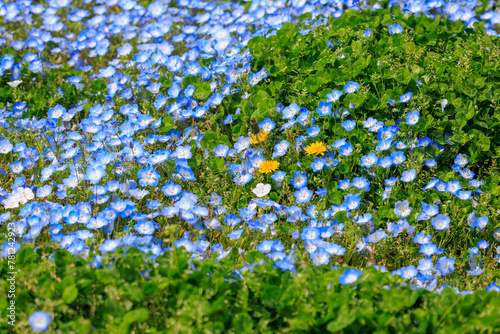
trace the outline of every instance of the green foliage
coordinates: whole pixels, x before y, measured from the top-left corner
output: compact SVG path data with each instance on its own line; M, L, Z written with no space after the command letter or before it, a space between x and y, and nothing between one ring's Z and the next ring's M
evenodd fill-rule
M380 119L394 119L394 108L387 104L388 99L398 100L400 95L409 91L414 93L412 101L422 114L421 122L414 130L444 144L445 133L453 133L452 141L469 152L472 161L491 164L491 159L500 158L500 138L497 134L500 129L500 88L498 84L500 69L498 61L500 54L498 38L486 36L482 24L476 24L476 30L467 29L461 21L454 22L438 16L435 20L422 15L417 17L402 15L397 6L390 9L358 11L347 11L341 18L328 18L328 27L320 24L304 36L299 32L301 27L290 23L285 24L274 36L254 38L247 44L253 56L253 72L264 67L272 79L271 83L262 83L252 95L254 100L265 104L269 97L263 95L262 90L275 90L277 81L280 87L274 95L283 104L304 102L304 106L310 110L333 89L341 89L343 85L352 80L361 83L361 90L343 97L343 106L354 103L356 109L352 112L362 120L370 116ZM401 34L389 35L387 26L397 22L407 29ZM361 35L368 28L372 29L371 37L366 38ZM442 110L441 103L445 98L450 103ZM267 117L256 110L253 116ZM333 48L325 46L328 40L334 44ZM422 83L422 87L417 87L417 81Z
M372 268L366 268L353 290L353 285L340 286L338 278L343 270L333 271L326 267L315 267L310 264L301 265L293 275L272 267L272 262L266 259L263 265L257 265L253 272L245 271L243 281L230 273L240 262L237 252L233 252L223 266L213 259L188 262L188 254L181 250L166 253L156 259L156 264L146 261L143 254L131 248L125 253L120 250L105 256L103 263L110 268L95 268L85 260L75 259L65 251L57 251L54 255L57 261L50 262L45 256L48 249L41 247L35 252L30 248L23 248L21 271L18 275L18 295L16 307L18 323L13 332L27 334L29 325L26 319L35 309L50 312L54 319L49 328L78 333L88 333L92 327L94 333L168 333L212 332L218 333L287 332L338 332L353 333L378 331L387 333L416 332L464 333L480 330L491 331L500 327L498 292L479 291L471 295L457 295L453 289L444 289L440 295L422 290L414 290L401 286L402 279L381 273ZM9 276L3 267L0 283L4 288ZM246 260L256 260L263 257L260 253L249 253ZM6 305L5 296L0 296L0 305ZM5 318L6 307L2 307L1 316ZM2 322L1 327L5 330L7 325Z

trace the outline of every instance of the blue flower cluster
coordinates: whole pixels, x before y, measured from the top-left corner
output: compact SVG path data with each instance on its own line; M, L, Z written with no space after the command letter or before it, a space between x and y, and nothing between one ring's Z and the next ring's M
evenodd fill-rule
M217 253L218 262L228 256L233 248L209 242L206 230L222 231L240 254L250 250L237 247L242 235L257 234L261 239L254 249L267 255L279 269L294 271L300 249L305 251L315 265L340 264L346 253L370 259L392 242L415 244L423 258L391 272L408 280L412 287L438 291L444 286L441 278L455 271L455 258L432 240L467 221L471 233L481 232L490 223L487 215L476 217L475 210L466 217L447 204L467 202L476 207L481 199L484 181L476 179L465 154L457 154L450 173L438 177L433 171L446 147L428 138L411 133L422 117L415 99L419 92L408 92L386 103L403 111L395 122L369 117L362 120L354 117L355 104L351 103L348 110L339 103L345 96L367 89L362 82L342 82L310 111L299 103L277 104L274 114L258 123L259 131L275 139L270 148L247 135L209 149L203 143L208 120L215 116L226 126L241 126L241 108L222 116L214 112L228 96L236 95L246 101L251 95L252 88L270 77L264 68L252 73L247 42L255 36L269 37L286 22L295 22L302 13L340 18L345 10L357 10L368 7L368 1L267 1L214 3L199 1L178 1L175 7L162 0L143 5L133 0L97 1L89 11L91 1L73 2L66 0L1 2L0 13L8 29L17 24L26 25L26 38L18 39L3 27L0 47L12 49L16 54L5 53L0 60L0 74L14 90L23 82L42 81L47 72L66 66L75 71L64 79L78 95L95 82L104 82L102 103L94 103L94 95L69 106L58 104L48 109L45 118L30 117L30 108L24 100L6 104L0 111L0 157L3 162L0 201L5 211L0 216L0 223L10 222L18 239L16 250L48 233L51 241L75 255L88 257L96 240L100 255L92 254L92 264L99 267L103 254L134 246L152 258L181 246L195 258L205 258ZM490 36L498 36L492 27L499 22L499 14L489 9L477 19L472 2L433 1L405 1L404 11L432 16L438 13L471 26L481 18ZM257 195L239 209L223 205L234 193L200 194L198 187L205 174L196 161L222 159L222 174L230 175L233 188ZM468 255L469 276L482 274L482 256L500 236L498 228L489 241L481 239ZM173 224L186 224L190 228L168 246L161 237L168 227L158 224L159 218ZM291 236L297 243L287 247L277 236L279 223L286 222L292 226ZM51 317L37 312L29 318L35 331L46 329ZM265 181L262 165L274 161L288 168L271 168L274 188ZM362 271L351 269L340 277L341 284L353 284L360 276ZM325 137L325 124L335 123L345 136ZM411 202L403 195L406 191L425 194L426 201ZM405 28L396 22L388 27L386 34L405 34ZM438 154L425 161L418 152L433 147ZM352 140L354 134L368 138L373 147ZM185 84L186 77L199 77L203 85ZM303 154L314 155L307 165L298 160ZM324 19L312 20L311 28L324 23ZM350 248L344 234L348 234L356 250ZM358 172L353 178L346 177L346 170ZM256 265L250 264L236 274L240 275ZM2 244L2 257L7 256L7 244ZM372 30L364 31L363 38L371 38ZM310 146L325 141L314 151ZM416 188L421 182L428 184L420 190ZM333 48L336 43L328 42L325 48ZM71 94L60 89L57 95ZM84 28L73 34L75 26ZM489 289L499 289L493 282ZM374 208L375 201L384 205Z

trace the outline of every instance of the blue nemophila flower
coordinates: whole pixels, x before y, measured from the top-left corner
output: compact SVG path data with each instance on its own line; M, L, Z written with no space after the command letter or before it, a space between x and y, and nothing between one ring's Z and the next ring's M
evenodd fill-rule
M412 237L415 232L415 226L410 225L406 219L402 219L404 220L400 220L395 224L391 222L387 223L387 231L392 234L392 235L395 239L401 232L405 231Z
M408 217L413 209L414 208L409 207L409 203L406 199L405 201L399 201L395 203L394 212L395 214L401 218L405 218Z
M142 220L140 221L134 225L134 229L139 233L143 235L151 235L154 233L155 229L153 222L149 221Z
M347 209L347 211L354 210L358 209L360 205L361 200L361 196L358 194L348 194L344 196L345 201L344 204Z
M229 152L229 147L225 145L221 144L220 143L217 147L212 150L215 154L216 157L223 157L227 156L228 150Z
M454 162L456 164L460 166L460 168L461 168L465 167L468 163L467 155L465 154L458 154L455 159Z
M456 192L463 188L462 187L459 181L457 180L453 181L448 181L446 184L446 191L450 192L452 194L456 194Z
M302 124L302 125L306 125L309 124L309 119L310 113L305 107L300 109L300 113L296 119L296 121Z
M304 228L300 236L302 240L314 240L319 238L320 234L320 229L316 227L307 227L305 228Z
M122 244L120 240L111 239L107 239L99 246L99 250L103 253L112 252L121 246Z
M332 255L343 256L345 253L345 248L335 243L326 243L322 246L325 251ZM332 230L332 231L334 230L330 227L326 227Z
M389 157L380 158L377 163L377 165L384 169L389 168L393 165L393 161L392 157L388 156Z
M33 73L38 73L42 70L42 66L43 64L41 59L37 58L33 60L32 60L29 65L28 68L29 71Z
M324 159L320 157L316 157L314 161L310 165L314 173L315 172L322 170L325 165L325 163Z
M325 265L329 263L330 257L330 253L329 253L322 248L318 248L315 252L311 253L310 254L311 259L316 266L321 265Z
M151 201L147 203L147 207L152 210L156 210L162 206L163 204L155 200L151 200Z
M384 140L380 140L375 148L376 151L379 152L386 151L390 149L391 149L392 143L392 139L382 139Z
M406 117L406 121L405 123L411 126L412 126L418 123L420 115L420 114L418 110L416 110L412 112L407 114Z
M405 160L406 162L406 157L404 153L401 151L394 151L392 152L391 152L390 156L394 165L396 166L400 166Z
M321 101L318 108L316 108L316 112L322 117L326 116L331 115L332 112L331 107L332 106L331 103L328 103L324 101Z
M436 190L440 192L441 192L441 193L446 191L446 183L442 181L438 181L440 182L436 183Z
M39 332L48 330L49 326L52 321L52 317L50 314L40 311L35 311L29 318L28 320L30 324L33 331L35 332Z
M293 103L283 109L282 112L282 118L285 119L289 120L295 117L300 110L300 107L295 103Z
M52 119L59 119L65 112L66 114L66 109L60 105L58 105L52 108L49 108L48 113L48 117Z
M432 168L436 167L437 166L437 162L433 159L428 159L430 160L425 160L424 162L427 167Z
M0 154L8 154L13 148L14 147L8 139L1 139L0 142Z
M418 272L414 265L410 265L406 267L403 267L394 272L393 271L393 276L396 274L408 280L414 278L418 273Z
M373 220L371 213L365 213L367 214L358 217L356 221L355 219L355 223L359 225L364 225Z
M397 131L395 131L394 127L390 126L386 126L382 128L380 128L377 132L377 139L380 140L390 140L394 138L396 134Z
M419 270L421 274L425 275L429 275L433 273L434 267L433 263L432 258L428 257L429 258L424 258L420 259L419 264L419 265L417 268L417 270Z
M84 180L88 180L89 181L93 184L97 184L101 179L103 177L106 175L104 168L100 165L93 164L88 167L87 168L86 173L83 177Z
M363 177L355 177L350 184L360 190L368 191L370 188L370 181Z
M353 148L351 143L347 143L339 147L339 154L343 156L350 156L353 152Z
M37 189L36 197L38 198L42 198L42 199L49 196L52 192L52 187L49 185L45 185Z
M398 34L402 33L403 29L403 28L400 24L396 23L388 26L389 32L391 35Z
M475 174L474 172L469 169L464 169L459 171L460 175L466 179L471 180L474 178Z
M486 227L487 223L488 225L489 220L488 216L486 216L475 218L475 214L474 212L470 214L473 215L472 224L471 221L471 216L469 216L468 222L471 228L474 229L477 227L480 231L481 230Z
M359 83L351 81L350 81L345 84L347 85L344 85L343 89L347 94L356 92L360 87ZM330 102L329 100L328 102Z
M372 32L372 30L370 29L368 29L364 31L362 35L363 37L368 38L371 36Z
M425 235L425 233L423 232L419 232L416 236L411 239L416 243L421 245L429 243L432 238L432 235Z
M281 171L276 171L272 176L272 177L275 182L277 187L279 187L281 186L281 182L285 179L286 173L287 172Z
M386 232L386 231L380 229L371 234L366 237L366 241L370 243L377 243L382 240L388 237L388 235Z
M440 258L439 259L436 264L436 268L441 275L444 276L453 272L455 268L454 265L455 263L455 259L451 257L449 258L444 256Z
M275 107L276 114L277 113L281 113L284 108L284 105L281 103L277 103Z
M424 255L429 257L435 254L439 254L442 252L442 248L441 251L435 244L431 242L427 242L427 243L421 245L419 252L420 253Z
M370 152L368 155L364 156L361 157L361 167L370 168L375 165L378 161L378 157L377 156L374 152Z
M282 140L276 144L272 155L273 158L284 156L287 152L289 145L290 145L288 141L284 140Z
M333 103L334 103L339 100L340 96L344 93L342 91L338 90L333 90L332 92L326 95L326 102ZM320 106L321 108L321 105Z
M338 180L338 184L337 188L341 190L349 190L349 188L351 185L350 180L348 179Z
M226 215L225 219L225 223L229 226L233 226L233 227L238 225L241 221L241 219L233 213Z
M329 153L324 156L325 166L329 169L333 168L333 167L338 165L339 161L338 160L334 158L334 154L332 153L333 152Z
M238 140L234 145L235 150L236 148L237 153L240 153L246 149L250 147L251 142L251 138L247 137L242 137L241 135L238 139Z
M159 91L161 87L162 83L161 82L159 83L152 83L145 89L154 94L157 94Z
M404 171L402 174L402 178L401 176L400 180L406 183L413 181L416 177L416 170L414 169L409 170L411 171Z
M420 138L418 141L418 147L426 147L433 142L432 141L429 137L425 136L427 137Z
M426 220L438 214L439 214L439 206L437 205L430 205L422 201L421 200L422 211L421 215L417 218L418 221L422 220Z
M340 275L339 279L339 283L342 285L347 285L355 283L360 277L362 273L360 270L354 269L347 269L344 273Z
M440 181L439 179L434 179L430 181L423 189L424 191L434 188Z
M297 204L299 204L306 203L310 201L313 195L313 192L304 186L298 190L294 192L294 195L296 199Z
M280 269L285 271L289 271L293 273L295 270L294 264L288 259L284 259L286 260L281 260L274 263L274 267L275 266Z
M500 286L499 286L493 282L487 287L486 286L486 291L492 291L499 292L500 294Z
M299 171L295 171L291 179L290 178L290 182L296 189L300 189L306 186L307 186L307 174Z
M17 161L9 163L9 167L13 173L17 174L21 173L24 169L23 164L21 161Z
M479 249L484 249L488 248L490 244L489 242L485 240L480 240L482 241L477 242L477 245Z
M241 236L244 230L245 229L239 229L241 230L237 230L230 232L232 233L227 234L227 237L234 240L238 240Z
M394 144L394 148L398 149L399 150L404 150L408 147L404 142L400 141L396 141Z
M257 250L262 253L269 253L274 245L276 241L274 240L264 240L258 245L256 247Z
M8 54L4 54L1 59L0 62L0 68L3 72L4 71L11 69L14 64L14 59L13 55ZM28 61L27 59L26 61Z
M442 214L440 214L431 219L431 223L436 230L445 230L449 229L450 219L450 218Z
M470 191L459 191L455 194L460 200L467 201L465 200L470 200L472 197L472 192Z
M143 169L139 170L137 173L137 175L139 179L139 184L144 187L147 186L155 186L157 185L160 178L160 173L157 171L151 166L148 166Z
M321 129L317 126L310 126L306 131L308 136L313 138L317 136L320 133Z
M497 241L500 242L500 228L497 228L492 231L493 238ZM498 258L500 258L500 254L499 253ZM498 251L498 248L497 249ZM500 261L499 262L500 264Z
M325 197L327 193L327 189L325 188L319 188L315 193L320 197Z
M400 96L399 103L405 103L409 101L412 97L412 92L408 92Z
M342 123L341 124L342 126L346 131L350 131L354 129L356 125L356 121L346 120Z

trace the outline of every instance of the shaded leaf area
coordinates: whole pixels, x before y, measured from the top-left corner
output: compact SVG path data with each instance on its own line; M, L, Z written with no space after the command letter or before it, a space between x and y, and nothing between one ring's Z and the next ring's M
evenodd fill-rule
M13 331L19 333L28 333L27 315L40 308L54 315L50 328L72 333L118 333L137 332L192 333L196 332L231 333L277 332L352 333L380 331L386 333L414 332L437 333L473 332L479 330L493 331L500 327L498 292L479 291L471 295L457 295L453 289L445 289L439 294L421 290L412 290L402 285L403 280L370 268L365 268L361 277L354 285L339 285L339 276L344 270L332 270L307 264L301 267L293 274L273 268L273 264L262 253L249 252L246 259L253 262L264 259L263 264L255 266L253 272L247 270L243 280L231 273L240 256L234 249L224 264L217 263L214 258L201 261L190 261L187 253L181 250L166 253L158 257L155 264L146 260L140 251L133 249L107 254L103 260L104 267L96 268L82 258L75 258L65 251L55 251L53 263L46 258L50 248L40 247L35 253L32 248L24 248L18 255L19 264L17 310L18 324ZM8 276L4 259L0 282L5 288ZM2 295L0 302L5 317L6 299Z

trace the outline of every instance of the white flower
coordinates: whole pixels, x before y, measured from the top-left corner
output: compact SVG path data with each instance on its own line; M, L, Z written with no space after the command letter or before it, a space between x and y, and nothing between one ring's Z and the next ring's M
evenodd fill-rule
M5 209L13 209L19 207L19 196L18 198L17 194L11 194L2 201L3 206L4 204Z
M21 80L14 80L16 81L8 82L7 83L8 85L14 88L16 87L24 81Z
M271 186L270 184L266 184L260 183L251 191L258 197L262 197L266 195L270 192L271 188Z
M248 207L249 210L255 210L257 207L257 203L253 203L253 202L249 204Z

